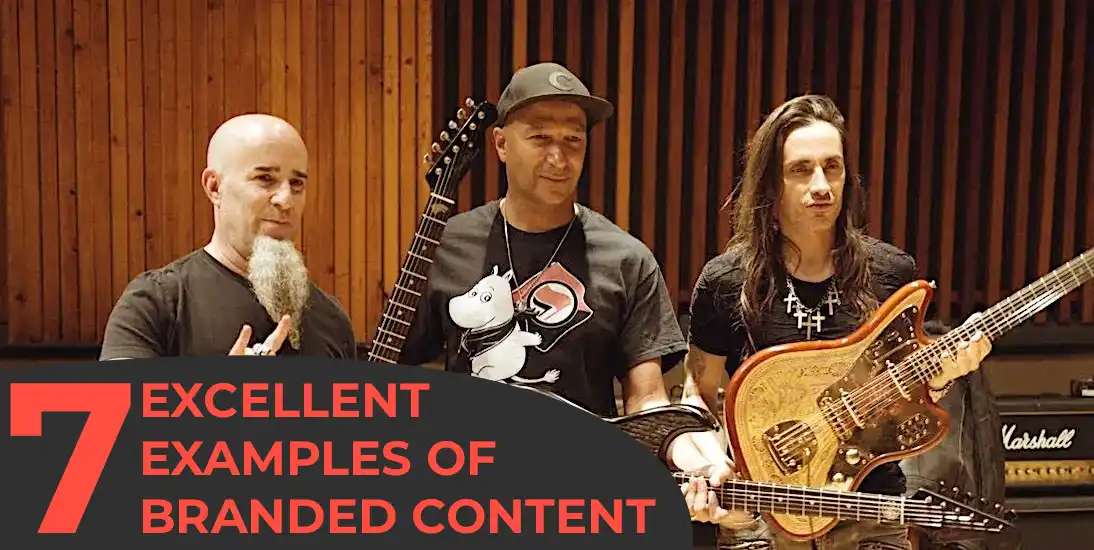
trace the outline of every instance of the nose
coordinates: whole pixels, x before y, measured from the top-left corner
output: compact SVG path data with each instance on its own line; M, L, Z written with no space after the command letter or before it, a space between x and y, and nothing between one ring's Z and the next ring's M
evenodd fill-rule
M831 187L823 171L820 167L817 166L810 181L809 190L810 194L816 199L822 199L831 195Z
M286 210L291 207L293 199L293 191L290 182L284 182L276 188L271 198L271 203L275 205L278 209Z
M565 153L564 155L561 145L553 144L548 147L547 158L548 163L558 167L562 167L566 165L565 158Z

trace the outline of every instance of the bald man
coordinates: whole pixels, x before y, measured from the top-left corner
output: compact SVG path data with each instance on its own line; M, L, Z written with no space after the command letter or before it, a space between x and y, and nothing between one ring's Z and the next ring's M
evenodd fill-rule
M229 119L215 132L208 145L207 166L201 174L201 184L214 210L214 231L208 244L162 267L142 273L129 284L109 317L100 360L149 358L171 356L262 355L295 355L356 358L356 342L351 323L340 304L311 281L302 257L292 243L299 229L307 194L308 151L296 129L282 119L262 114L248 114Z

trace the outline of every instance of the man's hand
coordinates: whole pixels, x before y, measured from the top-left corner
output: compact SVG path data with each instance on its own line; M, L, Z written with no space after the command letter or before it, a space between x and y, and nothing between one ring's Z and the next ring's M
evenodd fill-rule
M244 325L236 341L228 353L229 356L248 355L258 355L269 356L276 355L290 331L292 322L290 315L284 315L273 332L267 338L264 342L251 348L248 347L252 333L252 328L248 325Z
M736 478L732 462L728 462L707 468L707 472L699 473L687 483L681 484L681 489L683 493L693 521L713 523L729 529L737 530L754 526L757 520L749 513L742 511L730 511L720 508L716 493L712 488L721 486L723 482Z
M991 351L992 345L989 339L984 336L982 332L977 331L968 342L962 342L958 344L955 357L945 353L940 363L943 371L929 382L928 386L932 391L942 392L947 384L978 369L982 361ZM970 317L970 321L981 314L977 313Z

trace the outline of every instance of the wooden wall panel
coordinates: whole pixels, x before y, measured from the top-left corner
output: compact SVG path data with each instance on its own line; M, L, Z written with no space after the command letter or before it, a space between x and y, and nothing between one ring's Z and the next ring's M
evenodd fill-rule
M419 162L438 130L467 96L495 100L515 69L541 60L562 60L616 105L616 116L593 131L580 198L647 243L655 252L682 308L701 265L722 248L731 232L722 208L741 172L741 148L764 115L789 96L811 91L834 96L850 120L850 157L870 192L869 230L916 255L922 277L939 281L935 307L942 318L953 322L996 301L1094 243L1094 106L1084 100L1094 86L1091 0L1046 3L978 0L768 0L13 0L0 6L0 131L4 208L0 209L6 269L0 269L0 315L12 343L96 343L114 301L130 278L203 244L212 230L211 209L198 184L208 136L226 117L255 110L281 115L300 129L310 147L314 176L301 244L317 282L344 303L361 341L368 341L426 196ZM498 197L506 190L504 167L489 150L459 191L462 210ZM1094 326L1094 285L1089 285L1036 319L1043 326Z
M164 264L206 243L212 231L212 210L199 185L208 137L224 119L255 110L284 117L301 131L309 145L312 176L301 244L315 279L350 311L359 340L367 341L384 303L384 288L390 287L426 195L420 161L436 131L433 122L433 0L10 0L0 10L0 90L3 100L3 183L6 268L0 270L7 297L0 299L0 319L7 320L9 343L96 344L115 301L132 276Z
M731 231L721 208L741 174L741 150L763 117L786 98L809 92L832 95L848 118L851 158L869 193L869 232L911 252L918 260L921 277L939 282L933 308L943 320L954 322L997 301L1094 244L1094 104L1084 100L1094 83L1090 0L1069 0L1049 3L976 0L899 2L891 0L584 0L463 0L436 4L445 47L436 54L446 59L434 76L438 97L447 105L468 94L496 100L515 68L546 60L565 62L596 92L616 103L616 115L593 133L579 199L607 215L653 248L682 308L703 263L722 249ZM505 192L504 168L492 150L465 186L460 206L464 210L500 196ZM1037 317L1036 324L1094 324L1094 283Z

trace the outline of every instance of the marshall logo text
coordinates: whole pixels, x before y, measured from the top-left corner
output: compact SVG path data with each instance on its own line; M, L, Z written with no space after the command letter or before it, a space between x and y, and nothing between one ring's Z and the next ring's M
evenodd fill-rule
M1002 428L1003 443L1006 450L1010 451L1025 450L1043 450L1066 449L1071 448L1077 430L1070 428L1064 428L1054 435L1047 435L1045 430L1041 429L1039 433L1031 436L1027 431L1015 437L1016 425L1012 424L1004 424Z

